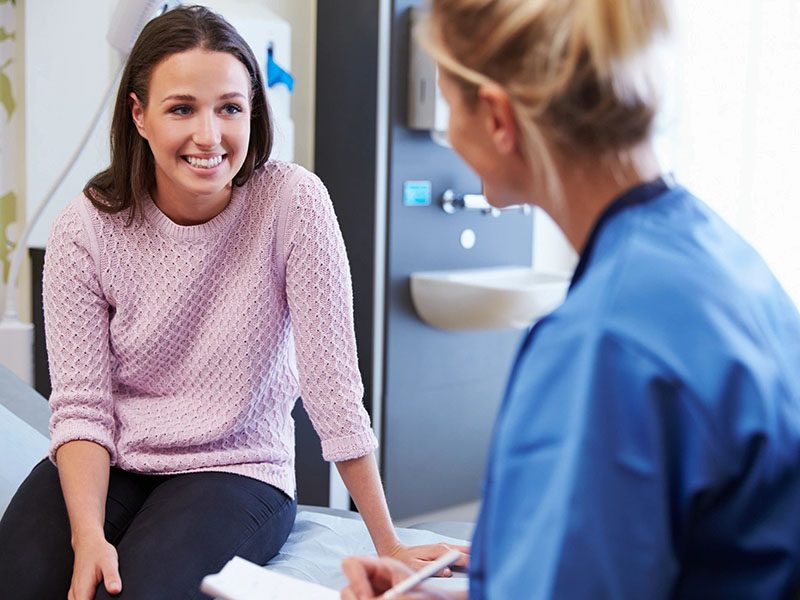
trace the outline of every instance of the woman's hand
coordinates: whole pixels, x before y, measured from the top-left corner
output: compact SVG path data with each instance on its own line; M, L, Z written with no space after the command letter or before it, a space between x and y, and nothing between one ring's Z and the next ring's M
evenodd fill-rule
M68 594L68 600L93 600L100 581L104 583L106 591L110 594L118 594L123 589L118 567L118 556L115 547L106 541L102 535L74 542L74 552L75 556L71 584Z
M59 447L56 455L60 481L69 517L72 536L71 543L74 553L73 573L67 600L93 600L99 581L104 581L106 590L112 594L120 593L122 585L118 569L118 557L116 549L106 541L103 529L110 468L110 455L104 447L90 441L76 440L65 443Z
M453 564L462 567L467 567L469 562L469 546L452 545L441 543L416 546L406 546L399 542L385 555L397 560L414 571L418 570L430 562L445 554L451 550L456 550L462 553L462 556ZM435 576L440 577L449 577L453 574L449 568L445 568L437 573Z
M467 566L469 547L438 544L418 546L406 546L399 541L390 517L376 463L373 454L368 454L359 458L337 462L336 466L364 521L379 555L397 559L413 570L417 570L452 549L460 551L463 555L455 564L462 566ZM448 576L452 574L450 569L444 569L437 575Z
M392 558L358 557L347 557L342 564L342 570L348 580L348 586L341 590L341 600L372 600L378 598L386 591L412 574L412 569ZM436 590L421 585L399 596L397 600L451 600L459 597L459 593L455 595L442 590Z

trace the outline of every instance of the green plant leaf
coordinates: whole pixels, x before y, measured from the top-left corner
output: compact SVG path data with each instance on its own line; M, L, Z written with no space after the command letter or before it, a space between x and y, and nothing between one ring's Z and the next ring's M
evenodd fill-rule
M0 265L2 265L2 280L6 281L9 275L10 266L9 261L9 256L14 249L14 245L10 240L6 239L6 234L8 225L16 221L17 210L16 203L16 196L12 190L0 197Z
M4 27L0 27L0 42L4 41L8 39L15 39L15 32L12 31L8 33Z
M7 113L9 122L14 112L16 107L16 106L12 91L11 82L9 78L4 73L0 72L0 102L4 107Z

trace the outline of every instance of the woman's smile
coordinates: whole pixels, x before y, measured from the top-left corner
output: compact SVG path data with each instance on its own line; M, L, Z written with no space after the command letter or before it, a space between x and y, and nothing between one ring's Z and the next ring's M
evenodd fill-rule
M221 165L226 156L227 155L216 155L208 157L201 157L188 155L181 157L194 169L200 170L202 172L211 172Z

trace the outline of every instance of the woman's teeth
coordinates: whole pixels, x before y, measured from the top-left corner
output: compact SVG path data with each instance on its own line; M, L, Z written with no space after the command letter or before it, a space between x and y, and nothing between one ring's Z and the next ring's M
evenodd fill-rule
M217 156L205 159L206 158L198 158L190 156L187 156L186 159L189 164L194 167L199 168L212 168L217 166L222 162L223 156Z

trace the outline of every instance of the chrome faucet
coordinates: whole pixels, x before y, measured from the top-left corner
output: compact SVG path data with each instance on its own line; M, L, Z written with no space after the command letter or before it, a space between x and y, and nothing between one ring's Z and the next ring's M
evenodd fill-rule
M495 217L500 217L501 211L510 210L520 210L522 214L527 215L531 213L531 207L526 204L509 206L502 209L492 206L488 201L485 195L479 194L468 194L458 195L451 189L447 189L442 195L440 199L440 204L443 210L449 214L453 214L460 210L477 210L485 214Z

